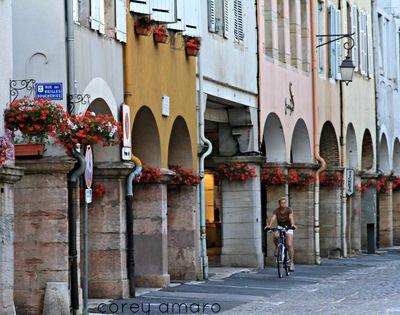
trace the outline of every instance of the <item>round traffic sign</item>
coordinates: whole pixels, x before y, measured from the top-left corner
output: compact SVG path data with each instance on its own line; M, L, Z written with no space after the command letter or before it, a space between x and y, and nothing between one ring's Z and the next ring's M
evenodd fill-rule
M86 148L85 157L86 164L85 175L86 188L91 188L92 183L93 179L93 157L92 150L90 145L89 144Z

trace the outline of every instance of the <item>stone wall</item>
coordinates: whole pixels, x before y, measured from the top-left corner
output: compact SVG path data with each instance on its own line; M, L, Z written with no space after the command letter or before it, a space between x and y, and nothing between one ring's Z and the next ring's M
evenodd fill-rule
M389 181L387 191L383 193L379 193L378 197L379 199L379 247L388 247L393 246L393 215L392 192L392 185Z
M400 244L400 191L393 191L393 245L395 246L399 246Z
M347 203L346 201L347 211L347 218L346 239L348 243L347 246L350 254L357 254L361 253L361 227L362 229L361 222L361 194L356 189L354 193L351 197L347 197ZM349 239L351 240L349 243Z

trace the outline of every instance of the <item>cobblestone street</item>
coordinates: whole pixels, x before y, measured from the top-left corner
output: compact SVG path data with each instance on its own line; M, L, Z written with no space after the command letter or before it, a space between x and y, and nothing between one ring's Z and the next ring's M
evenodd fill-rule
M208 281L183 283L163 290L148 292L135 299L108 302L91 300L93 306L95 302L116 303L106 306L101 304L101 310L123 314L179 314L179 306L182 314L212 314L216 313L227 314L343 314L400 314L400 292L399 288L400 274L400 248L379 251L377 255L363 255L347 259L329 260L323 260L321 266L309 265L297 265L295 274L287 278L278 279L275 268L270 268L263 270L214 268L209 271L213 274ZM187 303L187 313L185 307L182 303ZM121 308L125 302L124 313ZM92 312L101 313L94 308ZM132 311L128 310L133 305Z

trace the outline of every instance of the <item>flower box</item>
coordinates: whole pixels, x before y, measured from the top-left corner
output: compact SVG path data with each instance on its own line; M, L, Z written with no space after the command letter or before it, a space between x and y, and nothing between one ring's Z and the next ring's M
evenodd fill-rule
M140 17L135 20L135 33L138 35L149 36L152 31L152 29L154 21L149 18L145 16L144 17Z
M186 53L188 56L192 56L194 57L198 56L199 51L201 46L201 39L200 37L184 36L183 38L184 40Z
M165 26L163 25L161 25L154 28L153 33L154 42L159 43L166 43L168 40L168 36L169 38L168 32Z
M197 57L199 52L199 49L194 47L186 47L186 54L189 56Z
M135 33L138 35L147 36L151 34L152 28L153 27L149 26L144 27L139 25L135 25Z
M27 143L25 144L15 144L15 155L16 157L31 158L39 158L43 157L45 146L43 143Z

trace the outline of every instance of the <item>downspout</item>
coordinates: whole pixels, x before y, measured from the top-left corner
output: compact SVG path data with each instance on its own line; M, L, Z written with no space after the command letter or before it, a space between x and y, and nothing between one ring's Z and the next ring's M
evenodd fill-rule
M126 222L127 244L127 270L129 285L129 297L135 297L135 271L134 248L134 242L133 227L134 223L133 206L133 181L141 174L142 170L142 163L139 158L131 154L131 159L135 164L135 170L128 175L126 185L127 185L126 192Z
M326 169L326 162L320 155L319 137L318 100L318 93L317 89L318 85L317 57L316 50L316 26L315 5L315 1L310 1L310 7L311 31L310 29L311 37L311 52L312 74L312 93L313 115L313 131L314 153L315 159L320 163L320 167L316 173L316 180L314 190L314 232L315 254L315 264L321 264L320 255L320 238L319 215L319 174Z
M257 0L255 1L256 9L256 19L257 23L256 27L257 31L257 65L258 63L257 72L257 108L258 116L257 114L258 120L258 137L259 151L261 151L260 148L261 144L263 140L262 137L260 116L261 110L261 104L260 93L261 81L260 72L262 68L261 58L263 57L261 37L262 36L261 31L262 22L261 17L261 1Z
M198 64L199 86L199 129L200 141L207 146L207 150L200 156L199 163L199 174L201 178L199 185L199 192L200 214L200 230L201 250L201 254L203 273L203 278L206 279L208 278L208 262L206 240L206 226L205 203L204 178L204 164L205 158L211 154L212 150L212 143L205 137L204 124L204 116L206 107L203 89L203 81L204 79L202 69L202 52L200 52L197 60Z
M347 257L347 249L345 227L346 229L347 219L346 206L347 202L346 198L345 181L343 180L341 185L340 196L341 194L340 205L340 236L342 253L342 257ZM342 81L339 82L340 96L340 145L341 149L340 155L341 165L344 170L345 164L345 152L344 129L344 124L343 93L343 85ZM349 245L351 241L349 238Z
M75 39L74 32L73 9L73 1L69 0L65 0L67 28L67 34L66 39L67 43L67 70L68 92L68 96L71 97L76 94L75 83L75 62L74 49ZM67 96L67 111L71 114L73 110L69 101L69 99Z
M79 309L79 293L78 270L78 262L77 239L77 229L76 225L77 213L77 209L79 209L79 194L78 190L79 186L79 177L82 176L85 170L86 164L84 157L80 152L80 147L78 144L76 150L72 148L72 155L78 160L79 166L68 176L68 214L69 236L69 255L71 275L70 277L71 297L71 306L74 311L74 315Z

